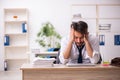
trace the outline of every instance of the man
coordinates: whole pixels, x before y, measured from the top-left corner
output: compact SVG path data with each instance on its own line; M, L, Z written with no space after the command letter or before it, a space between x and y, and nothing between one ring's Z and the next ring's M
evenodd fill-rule
M89 35L88 31L88 27L87 23L83 21L78 21L80 22L74 22L71 24L71 28L69 36L66 37L61 40L61 46L59 58L61 63L63 64L70 63L98 63L99 59L100 61L99 45L99 41L97 37L90 35Z

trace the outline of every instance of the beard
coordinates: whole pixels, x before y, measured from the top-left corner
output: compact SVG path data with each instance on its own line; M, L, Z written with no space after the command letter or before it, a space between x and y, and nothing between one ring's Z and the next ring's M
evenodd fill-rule
M76 44L79 48L80 47L85 44L83 43L85 42L79 42L81 43L76 42Z

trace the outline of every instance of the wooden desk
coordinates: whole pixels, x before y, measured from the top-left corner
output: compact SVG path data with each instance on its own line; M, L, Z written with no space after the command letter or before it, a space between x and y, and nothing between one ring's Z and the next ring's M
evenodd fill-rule
M22 71L22 80L120 80L120 68L118 67L108 66L106 67L99 65L88 67L67 67L64 65L57 64L52 67L38 66L34 66L30 64L23 64L21 68L20 68Z

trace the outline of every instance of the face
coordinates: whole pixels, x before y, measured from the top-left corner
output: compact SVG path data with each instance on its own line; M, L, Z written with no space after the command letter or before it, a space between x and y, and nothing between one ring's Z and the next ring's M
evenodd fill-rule
M77 46L81 46L84 42L84 35L76 31L74 33L74 42L75 42Z

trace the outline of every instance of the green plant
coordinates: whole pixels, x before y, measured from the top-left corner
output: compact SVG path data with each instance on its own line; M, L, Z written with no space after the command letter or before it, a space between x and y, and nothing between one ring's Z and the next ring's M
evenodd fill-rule
M45 48L60 48L60 43L59 42L61 38L60 34L58 34L55 30L54 26L49 22L45 22L47 23L42 24L42 28L40 30L37 34L37 40L36 40L39 44L41 46Z

